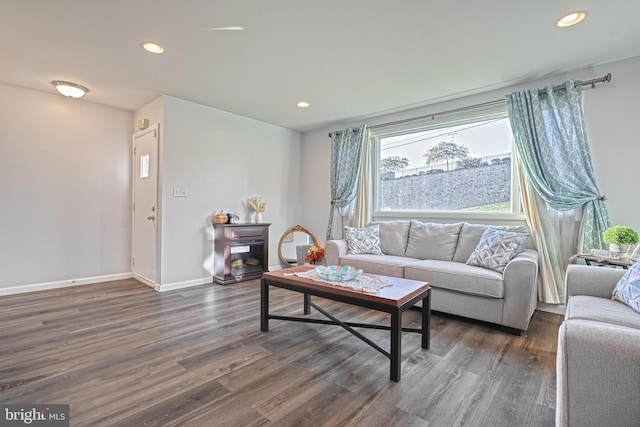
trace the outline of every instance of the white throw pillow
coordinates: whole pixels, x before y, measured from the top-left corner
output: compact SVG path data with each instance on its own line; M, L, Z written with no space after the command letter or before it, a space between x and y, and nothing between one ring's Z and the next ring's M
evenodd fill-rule
M445 224L427 222L425 223L415 220L411 220L411 225L409 233L409 238L405 255L407 257L425 260L431 260L452 261L463 223Z
M344 227L348 248L348 254L368 254L381 255L382 253L380 243L380 234L378 225L362 228Z
M621 302L629 306L635 311L640 313L640 262L635 262L625 273L619 281L613 291L612 298Z
M516 255L523 251L530 234L522 233L518 233L495 229L490 227L484 231L478 245L465 264L491 269L498 272L503 273L506 266Z
M378 225L380 228L380 245L383 254L398 256L404 256L406 250L410 227L410 220L394 220L390 221L375 221L368 224L367 226L371 226Z

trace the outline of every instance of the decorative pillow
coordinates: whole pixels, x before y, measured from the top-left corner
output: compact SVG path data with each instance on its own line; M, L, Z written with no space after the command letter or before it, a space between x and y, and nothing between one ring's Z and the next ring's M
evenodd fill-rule
M624 275L617 284L613 291L612 298L621 302L629 306L635 311L640 313L640 262L636 262L626 271Z
M348 248L348 254L368 254L381 255L382 253L380 243L380 238L379 225L362 228L344 227Z
M474 224L464 223L461 230L453 259L454 262L458 262L465 263L474 251L478 244L484 232L488 228L493 228L506 231L529 234L528 228L524 225L516 226L492 225Z
M404 256L409 236L410 224L410 220L393 220L391 221L375 221L368 224L367 226L379 225L380 229L380 245L383 254L398 256Z
M416 220L411 220L411 224L407 246L405 253L406 257L428 260L452 261L456 248L459 236L463 223L448 224L432 223L428 222L424 223Z
M526 242L530 235L526 233L518 233L505 231L490 227L485 230L476 248L465 264L487 268L502 273L507 264L518 254L524 250Z

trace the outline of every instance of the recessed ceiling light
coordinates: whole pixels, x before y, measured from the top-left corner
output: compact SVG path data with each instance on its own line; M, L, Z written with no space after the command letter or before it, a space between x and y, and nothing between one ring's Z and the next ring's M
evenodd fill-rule
M557 26L562 27L568 27L576 24L582 21L586 16L586 12L582 11L575 11L577 12L572 12L560 18L557 22Z
M75 83L62 81L51 81L52 85L57 89L59 93L65 96L73 98L79 98L83 96L83 95L90 90L84 86Z
M149 52L159 54L164 52L164 48L160 45L156 43L152 42L142 42L142 47Z
M310 106L310 104L308 102L304 101L300 101L296 103L297 106L301 108L306 108Z
M224 27L219 27L205 28L201 30L203 31L242 31L246 29L245 27L239 26L226 26Z

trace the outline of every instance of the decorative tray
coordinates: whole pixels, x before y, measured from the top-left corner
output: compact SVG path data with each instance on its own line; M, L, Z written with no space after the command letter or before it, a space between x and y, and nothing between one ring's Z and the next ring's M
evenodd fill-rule
M353 280L357 278L364 270L349 266L319 266L315 268L315 270L319 276L323 279L330 281L339 282Z

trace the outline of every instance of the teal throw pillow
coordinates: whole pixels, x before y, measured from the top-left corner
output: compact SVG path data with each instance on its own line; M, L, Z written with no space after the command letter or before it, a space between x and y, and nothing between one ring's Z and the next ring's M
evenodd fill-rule
M629 306L638 313L640 313L640 262L635 262L625 273L619 281L613 291L612 298L621 302Z
M348 248L348 254L368 254L381 255L382 253L380 242L380 236L379 225L376 225L363 228L344 227Z
M465 264L481 267L503 273L506 266L513 258L524 250L526 241L530 236L526 233L521 233L511 232L489 227L484 231L476 248Z

